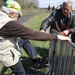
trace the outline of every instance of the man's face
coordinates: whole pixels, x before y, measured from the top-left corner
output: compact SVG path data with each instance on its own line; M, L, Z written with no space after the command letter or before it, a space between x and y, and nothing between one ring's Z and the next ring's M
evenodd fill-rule
M20 14L19 13L11 12L9 13L9 17L15 20L16 21L20 18Z
M66 4L62 6L62 13L65 17L66 16L71 12L72 8L71 9L71 4Z

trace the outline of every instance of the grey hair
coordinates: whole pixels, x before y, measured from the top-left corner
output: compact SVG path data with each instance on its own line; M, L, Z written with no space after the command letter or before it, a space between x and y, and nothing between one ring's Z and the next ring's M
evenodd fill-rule
M71 4L71 9L72 7L72 2L70 1L65 1L64 3L63 1L63 6L69 4Z
M11 12L19 13L15 10L4 6L2 6L1 11L7 14L9 14Z

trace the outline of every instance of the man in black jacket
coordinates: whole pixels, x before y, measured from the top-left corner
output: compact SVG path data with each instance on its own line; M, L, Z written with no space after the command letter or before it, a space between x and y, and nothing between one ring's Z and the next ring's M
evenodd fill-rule
M56 10L52 12L49 16L49 17L46 18L42 23L40 29L41 32L45 32L48 27L51 26L51 29L55 29L63 35L65 36L75 31L75 16L73 12L72 11L72 2L70 1L67 1L63 2L62 8Z

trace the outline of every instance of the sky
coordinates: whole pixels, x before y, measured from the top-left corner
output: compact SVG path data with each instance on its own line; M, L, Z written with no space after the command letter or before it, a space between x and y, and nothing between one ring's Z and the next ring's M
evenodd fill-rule
M55 6L55 8L61 4L65 1L68 1L66 0L39 0L39 7L42 8L47 8L50 4L50 8L51 7ZM73 5L72 6L73 10L75 10L75 0L69 0L72 1Z

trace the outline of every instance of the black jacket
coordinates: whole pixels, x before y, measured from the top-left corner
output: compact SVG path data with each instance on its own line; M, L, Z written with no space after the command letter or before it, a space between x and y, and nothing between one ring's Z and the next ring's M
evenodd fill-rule
M61 20L65 19L65 17L62 13L62 10L60 9L58 9L54 11L49 15L49 17L44 20L41 25L40 30L43 29L46 31L46 30L50 25L52 30L53 29L57 28L59 32L63 31L67 29L71 29L71 32L74 32L75 30L75 14L72 12L69 13L67 17L68 21L68 25L67 23L68 26L65 26L65 29L62 28L61 30L59 24L60 26L60 22L62 26L64 26L63 23L63 21Z

